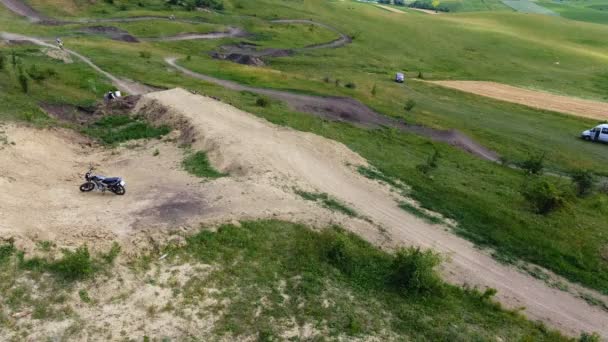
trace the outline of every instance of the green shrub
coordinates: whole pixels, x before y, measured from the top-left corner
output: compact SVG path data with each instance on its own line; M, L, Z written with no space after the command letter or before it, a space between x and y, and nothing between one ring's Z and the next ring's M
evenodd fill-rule
M5 54L0 53L0 70L4 70L5 66L6 59L4 55Z
M423 251L418 248L411 248L402 249L397 252L391 266L391 273L390 280L391 284L399 290L407 294L422 295L440 294L443 284L440 277L435 269L441 262L441 258L430 250Z
M351 89L356 89L356 84L353 82L349 82L345 84L345 87Z
M86 278L92 275L95 271L93 261L86 246L81 246L73 252L68 250L64 250L63 258L56 261L50 264L50 269L64 279L69 281Z
M418 79L424 79L424 76L422 72L420 70L417 76Z
M560 208L566 203L565 197L562 191L561 191L552 183L544 179L534 179L527 182L521 191L522 196L526 199L535 212L543 215Z
M409 112L410 111L414 108L416 104L415 100L411 99L408 99L405 104L404 109Z
M416 169L425 175L426 175L432 171L432 170L436 169L438 165L438 161L440 156L438 151L434 149L434 153L428 157L425 163L417 165Z
M590 193L593 188L594 184L594 179L593 175L590 171L586 170L578 170L573 172L571 177L574 184L576 188L577 195L582 197Z
M260 107L266 107L270 106L270 100L266 97L261 96L256 99L256 105Z
M15 252L15 248L13 244L11 243L6 243L8 244L4 244L0 245L0 265L7 261L13 254Z
M535 174L533 175L541 174L543 170L544 166L545 153L535 156L531 156L525 161L520 164L521 168L528 174Z
M140 57L146 59L150 59L151 57L151 53L148 51L140 51L139 54Z
M56 75L57 73L54 69L50 68L43 69L39 69L35 64L32 64L26 71L28 76L35 81L39 82L43 81L48 78Z
M376 96L377 92L377 87L375 83L372 88L371 93L372 96Z
M22 69L19 69L18 76L18 81L20 85L21 89L23 93L28 93L29 89L29 81L27 77L24 73Z

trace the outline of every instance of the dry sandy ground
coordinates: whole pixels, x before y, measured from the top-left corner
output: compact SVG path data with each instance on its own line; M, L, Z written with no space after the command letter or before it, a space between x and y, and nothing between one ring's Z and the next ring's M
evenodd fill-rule
M440 12L432 10L418 8L414 8L410 7L409 9L418 11L423 12L427 14L436 15L440 14Z
M536 108L580 116L595 119L604 120L608 119L608 103L552 94L550 93L520 88L494 82L478 81L429 81L432 83L443 86L500 100L524 105Z
M400 10L389 6L381 5L377 4L379 5L375 5L378 7L391 12L404 14L407 13Z
M182 152L171 140L152 141L135 148L124 147L109 151L89 146L87 141L72 132L58 129L46 130L9 126L2 128L9 143L0 147L0 204L0 238L14 237L20 247L32 250L34 240L53 240L60 246L77 246L87 241L90 247L107 250L112 240L119 240L127 252L135 252L171 238L170 232L177 230L186 233L197 228L200 223L210 224L235 220L259 218L276 218L322 226L334 221L377 244L389 247L416 245L437 250L450 258L443 271L447 279L454 283L497 288L499 301L512 308L526 307L525 314L575 336L582 331L596 331L608 337L608 314L568 293L548 287L545 283L510 267L498 263L484 252L439 226L432 226L397 207L397 195L384 186L363 177L356 172L356 165L365 165L366 161L341 144L315 135L278 126L218 101L178 89L144 95L138 104L139 111L154 121L170 123L182 128L196 150L206 150L214 166L232 176L204 182L181 171ZM107 193L80 193L77 188L89 163L98 164L102 174L121 176L127 180L127 195L122 197ZM374 224L358 219L351 219L315 206L298 198L293 192L294 188L327 193L350 206ZM159 150L159 156L152 156L155 149Z

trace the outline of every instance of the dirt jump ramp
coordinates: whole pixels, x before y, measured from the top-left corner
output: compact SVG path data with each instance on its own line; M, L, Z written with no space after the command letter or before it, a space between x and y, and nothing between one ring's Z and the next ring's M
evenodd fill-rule
M453 283L484 287L488 286L498 289L498 299L509 308L525 307L525 313L533 319L538 319L569 334L577 335L582 331L595 331L608 337L608 314L599 308L591 306L581 299L562 291L548 287L545 283L511 267L499 263L469 242L447 231L443 227L431 225L398 208L395 196L389 189L359 175L353 165L366 165L365 160L342 144L311 134L272 124L260 118L213 99L193 94L181 89L175 89L143 95L140 105L147 108L162 107L151 119L177 122L191 127L189 138L194 148L207 151L212 163L225 172L279 189L297 187L326 193L350 206L360 214L383 228L395 246L414 245L433 249L449 257L449 261L445 266L445 277ZM372 241L377 242L381 234L377 228L372 226L359 226L355 232ZM154 109L142 111L154 113Z

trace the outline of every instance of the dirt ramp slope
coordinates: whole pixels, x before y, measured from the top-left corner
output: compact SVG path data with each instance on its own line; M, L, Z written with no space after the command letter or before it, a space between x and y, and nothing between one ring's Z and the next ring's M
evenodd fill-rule
M325 192L354 208L357 212L385 229L385 233L391 237L395 245L416 245L434 249L450 257L445 274L451 282L476 286L489 286L498 289L498 298L510 308L526 307L525 313L534 319L539 319L566 332L577 335L582 331L596 331L608 337L608 314L601 309L590 305L568 293L550 288L542 281L499 263L470 243L437 226L432 226L397 207L395 195L389 192L386 188L359 175L351 165L365 164L365 160L342 144L314 135L271 124L264 120L213 99L193 94L181 89L165 91L143 95L141 105L166 107L165 116L175 119L181 117L194 128L194 148L209 151L211 162L222 169L262 183L271 185L276 189L294 186ZM378 240L379 230L372 226L355 231L371 241Z
M525 105L531 107L574 115L593 119L604 120L608 119L608 103L589 100L573 97L558 95L540 91L530 90L493 82L477 81L429 81L438 85L503 101Z

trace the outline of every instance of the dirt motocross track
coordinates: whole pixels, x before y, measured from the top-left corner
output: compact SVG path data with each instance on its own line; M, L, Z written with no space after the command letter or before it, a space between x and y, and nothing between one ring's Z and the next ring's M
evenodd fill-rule
M341 144L315 135L281 127L213 99L175 89L143 95L135 111L152 121L167 123L179 127L194 149L207 151L213 165L231 176L205 182L186 174L179 166L184 154L171 139L144 143L139 147L124 147L111 151L89 146L89 142L73 132L59 129L41 131L30 128L7 126L1 129L8 142L0 151L0 203L4 204L0 216L0 237L14 239L19 247L32 250L35 241L52 240L59 246L80 246L83 242L102 250L118 239L128 253L137 253L155 243L171 240L174 233L196 230L200 223L209 224L243 219L276 218L321 226L335 222L377 244L389 247L416 245L433 249L449 257L442 273L453 283L496 288L500 302L511 308L525 307L526 314L576 336L582 331L596 331L608 337L608 314L569 293L548 287L544 282L499 263L471 243L456 236L439 226L433 226L400 209L396 204L402 199L388 188L361 176L356 170L357 165L366 165L365 160ZM128 194L122 197L107 193L80 193L77 188L89 163L104 165L98 172L109 176L118 175L126 178ZM349 218L320 208L295 196L293 188L327 193L350 206L368 220Z
M138 109L151 120L174 124L194 140L193 148L207 151L213 165L231 176L204 183L180 170L184 152L169 139L147 142L110 151L90 146L90 142L73 132L57 129L42 131L24 127L4 126L0 130L8 143L0 146L0 204L0 238L15 238L20 248L32 248L34 241L52 240L60 246L78 246L85 242L100 249L106 249L112 241L119 240L129 254L147 248L154 242L170 240L173 232L195 230L200 223L209 224L243 219L274 218L303 222L318 226L336 222L377 244L389 247L416 245L433 249L450 257L442 272L452 283L497 288L500 302L511 308L525 307L526 314L574 336L583 331L594 331L608 337L608 315L598 307L593 306L567 292L548 287L544 282L494 260L491 256L439 226L432 226L398 208L396 195L384 186L362 177L355 170L356 165L365 165L365 160L341 144L314 135L276 126L218 101L176 89L144 95ZM81 194L77 188L90 162L104 167L97 171L108 176L121 175L127 180L127 197L97 193ZM309 191L326 192L350 206L370 221L348 218L318 207L297 197L293 192L294 187ZM20 2L1 0L6 5Z

